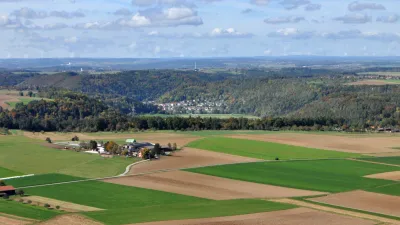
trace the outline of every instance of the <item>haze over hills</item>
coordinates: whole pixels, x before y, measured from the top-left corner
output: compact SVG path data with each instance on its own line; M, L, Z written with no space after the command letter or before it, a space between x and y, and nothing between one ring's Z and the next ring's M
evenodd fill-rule
M295 66L300 67L304 66L319 67L333 67L341 66L344 68L352 66L352 69L359 67L363 68L376 66L383 63L390 65L400 65L400 57L346 57L312 56L284 56L280 57L226 57L204 58L111 58L53 58L49 59L45 58L41 59L0 59L0 68L15 70L24 69L53 71L74 70L79 71L81 68L85 70L131 70L154 69L194 69L196 63L198 69L221 68L253 68L257 67L268 68L274 68L291 67Z

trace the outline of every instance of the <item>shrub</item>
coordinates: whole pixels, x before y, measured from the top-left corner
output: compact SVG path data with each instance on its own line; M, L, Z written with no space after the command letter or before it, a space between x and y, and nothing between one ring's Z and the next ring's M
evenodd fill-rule
M46 140L48 143L52 143L52 140L48 137L47 136Z
M6 183L2 180L0 180L0 186L6 186Z
M44 205L45 208L50 208L50 204L47 203L45 204Z
M25 201L23 199L19 199L19 202L23 203Z
M27 203L30 204L33 202L30 200L28 200Z
M74 136L71 140L72 141L79 141L79 137L78 136Z
M60 209L60 206L56 205L58 206L54 207L58 210Z
M173 149L174 151L178 149L177 146L177 144L175 143L173 143L172 151Z
M22 196L20 197L24 196L25 193L24 192L22 189L18 189L17 191L16 189L16 194Z
M274 159L277 161L281 160L277 157Z

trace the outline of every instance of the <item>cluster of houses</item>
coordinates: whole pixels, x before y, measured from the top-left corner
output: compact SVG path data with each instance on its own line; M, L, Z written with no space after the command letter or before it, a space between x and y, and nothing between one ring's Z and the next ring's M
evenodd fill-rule
M394 133L400 133L400 129L394 128L379 128L378 127L377 132L383 133L381 132Z
M164 111L177 114L187 114L192 113L196 114L209 113L213 113L217 111L220 111L224 109L224 101L220 101L198 100L189 100L187 101L176 102L166 103L156 103L152 102L152 104L156 105L161 109Z
M142 153L144 149L153 150L155 146L155 144L147 142L138 142L134 139L127 139L124 148L128 150L128 154L134 157L142 157ZM167 146L160 146L161 154L164 155L168 155L174 150Z
M155 145L155 144L147 142L137 142L136 139L127 139L122 147L124 150L128 150L128 156L137 157L141 158L142 156L142 150L146 149L150 150L150 151L154 149ZM100 154L103 156L106 156L110 154L105 150L105 149L103 144L98 143L97 148L97 150L84 151L87 153ZM161 154L164 155L170 155L170 153L174 150L170 147L166 146L160 146Z

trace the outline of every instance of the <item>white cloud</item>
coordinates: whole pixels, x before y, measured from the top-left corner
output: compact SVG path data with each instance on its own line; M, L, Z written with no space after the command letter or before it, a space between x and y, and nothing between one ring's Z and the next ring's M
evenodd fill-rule
M188 8L184 8L180 7L181 8L177 8L173 7L175 8L169 8L164 10L164 14L166 19L173 20L178 20L184 18L195 16L195 14L192 9Z

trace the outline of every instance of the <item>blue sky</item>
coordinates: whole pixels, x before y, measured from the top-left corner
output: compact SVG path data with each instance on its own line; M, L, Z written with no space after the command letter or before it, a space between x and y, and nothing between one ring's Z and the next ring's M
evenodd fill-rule
M362 1L340 0L114 0L0 0L0 58L103 57L150 57L210 57L255 56L314 55L345 56L400 56L400 0L366 0Z

